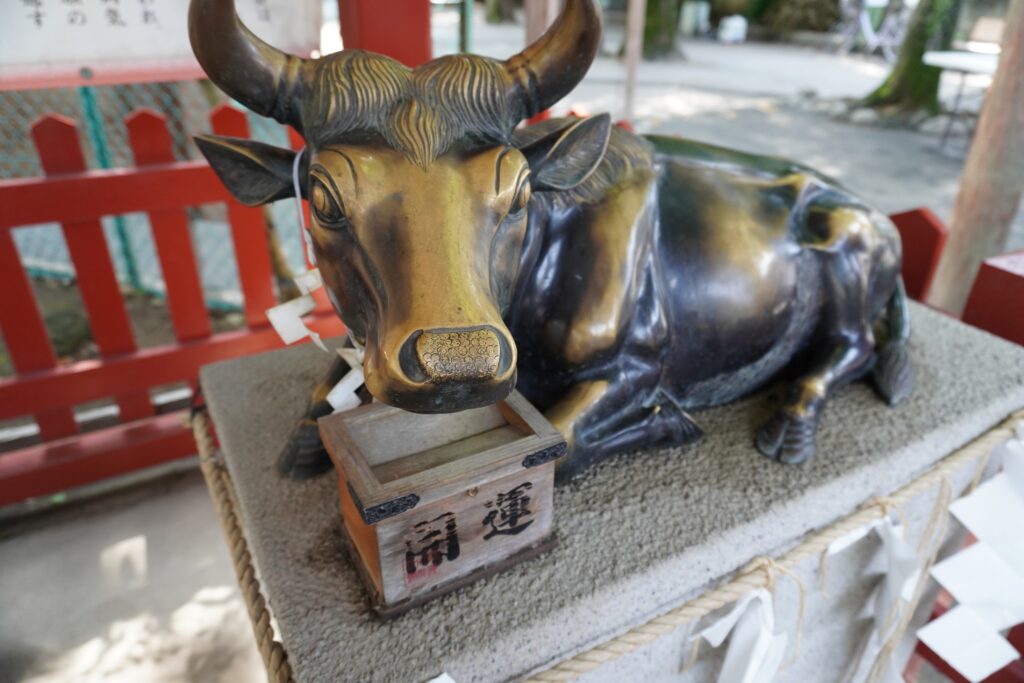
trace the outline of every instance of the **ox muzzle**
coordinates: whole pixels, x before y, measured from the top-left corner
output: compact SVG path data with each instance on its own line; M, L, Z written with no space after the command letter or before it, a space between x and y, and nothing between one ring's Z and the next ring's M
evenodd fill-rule
M372 393L392 405L409 411L425 413L448 412L490 405L506 397L514 389L516 350L508 332L489 325L471 327L418 330L405 339L397 354L399 372L371 373L366 377Z

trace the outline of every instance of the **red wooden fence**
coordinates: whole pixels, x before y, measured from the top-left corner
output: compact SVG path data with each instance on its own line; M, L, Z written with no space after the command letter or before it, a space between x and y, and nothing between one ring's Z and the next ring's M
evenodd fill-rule
M0 455L0 505L55 492L195 453L184 410L163 413L150 399L151 389L176 382L194 383L202 364L281 346L264 312L276 303L264 211L235 203L205 161L174 161L165 120L153 111L139 110L125 120L137 167L87 172L74 122L52 114L35 123L32 132L46 176L0 182L0 326L17 374L0 382L0 421L32 416L39 428L39 442ZM61 223L100 358L60 366L11 235L14 227L56 222ZM99 218L133 212L147 212L166 287L168 307L177 342L157 348L137 348ZM212 335L184 208L215 202L226 202L244 302L245 330ZM913 299L924 298L946 239L945 227L927 210L919 209L892 216L904 240L904 276ZM973 316L983 301L996 301L1007 287L1021 287L1024 275L992 259L979 277L993 292L972 296L967 319L995 331L1003 307L996 307L996 322ZM72 408L98 399L113 399L119 409L118 424L83 434ZM212 112L211 123L215 133L239 137L250 136L244 113L223 105ZM321 295L307 325L322 335L339 334L344 330ZM299 147L302 140L291 131L292 146Z
M963 322L1024 346L1024 249L986 259L981 266L974 282L962 316ZM918 208L890 216L900 233L903 245L903 276L908 294L912 299L922 301L926 299L937 267L948 237L948 228L927 208Z
M1024 249L987 259L983 263L977 275L963 314L964 322L983 329L1010 341L1024 345Z
M927 296L940 258L948 238L948 229L928 208L917 208L890 216L900 233L903 246L903 256L902 273L908 295L913 299L923 301Z
M137 167L87 172L75 123L52 114L34 124L32 133L46 176L0 182L0 325L16 374L0 381L0 422L32 415L39 428L39 443L0 454L0 505L59 491L195 453L184 410L160 414L148 394L153 388L181 381L194 383L202 364L281 346L263 311L276 303L266 225L261 208L245 207L234 201L204 161L174 161L165 120L153 111L139 110L125 120ZM100 358L60 366L11 235L14 227L56 222L61 224ZM169 311L177 342L161 347L138 349L99 218L132 212L147 212L165 282ZM244 300L245 330L212 335L184 208L216 202L226 202ZM118 424L83 434L72 410L76 405L112 397L119 409ZM224 106L213 111L211 121L215 133L243 137L250 135L243 112ZM307 325L323 335L340 334L344 330L322 296Z

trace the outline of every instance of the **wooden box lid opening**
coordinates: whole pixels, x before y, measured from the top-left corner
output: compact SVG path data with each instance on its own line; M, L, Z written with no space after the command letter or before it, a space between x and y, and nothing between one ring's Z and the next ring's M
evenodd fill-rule
M515 442L525 437L535 436L536 432L503 404L494 405L455 413L430 415L409 413L402 417L404 429L378 430L374 419L360 422L350 426L350 433L354 442L362 451L377 481L382 484L394 481L480 453Z
M328 451L351 493L356 507L365 522L372 524L420 505L439 500L467 486L478 486L508 475L552 461L564 453L565 443L560 433L516 391L495 405L448 414L415 414L380 403L368 404L354 410L320 418L320 430Z

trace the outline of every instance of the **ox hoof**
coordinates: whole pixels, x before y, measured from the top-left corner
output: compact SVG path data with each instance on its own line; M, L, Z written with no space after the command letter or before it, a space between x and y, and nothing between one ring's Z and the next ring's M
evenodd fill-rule
M289 437L288 442L278 459L278 469L284 476L299 480L309 479L329 470L332 466L329 456L321 441L316 423L307 419L303 419L295 427Z
M672 445L682 445L703 439L703 430L689 414L674 403L667 402L662 404L659 416L664 418L669 436L666 440Z
M758 432L756 443L758 450L766 456L787 464L799 464L810 460L815 453L815 441L816 421L812 418L797 418L780 411L773 416Z
M872 377L875 390L890 406L894 406L904 401L912 392L914 385L914 376L913 367L906 344L901 342L888 344L878 350L876 362L872 370Z

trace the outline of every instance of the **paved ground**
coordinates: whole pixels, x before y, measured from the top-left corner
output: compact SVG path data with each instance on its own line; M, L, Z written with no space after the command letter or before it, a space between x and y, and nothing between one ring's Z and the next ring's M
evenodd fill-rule
M782 156L813 166L843 181L870 203L889 213L925 205L943 220L950 221L968 140L961 135L952 137L943 150L937 137L910 130L858 125L833 120L828 112L841 99L858 99L875 89L888 74L889 68L881 59L856 55L842 57L814 49L775 44L754 43L731 45L696 39L683 42L687 59L645 63L639 72L635 121L639 131L674 134L748 151ZM621 44L620 28L612 24L606 32L603 51L586 78L560 110L572 106L585 113L608 111L616 118L622 117L625 69L619 60L611 56ZM518 28L481 25L476 28L475 48L494 57L506 57L522 47L523 37ZM969 78L962 108L976 110L988 78ZM959 76L944 73L941 90L942 100L950 107L955 96ZM1024 248L1024 210L1015 221L1008 249ZM435 44L441 44L452 32L436 21ZM817 102L803 96L814 92Z
M0 681L259 681L261 669L216 520L198 474L194 472L41 518L0 526ZM903 131L851 126L792 104L799 92L810 89L828 97L857 97L883 79L887 68L872 59L846 58L781 46L749 45L728 47L709 43L688 44L689 61L645 65L638 100L638 123L642 130L673 133L743 149L781 155L809 163L839 178L887 212L925 204L947 218L953 203L962 160L935 152L934 139ZM574 107L620 114L622 66L610 58L601 58L589 79L571 99ZM485 51L505 57L521 45L520 28L477 29L477 45ZM1024 247L1024 232L1019 218L1014 244ZM437 40L452 40L440 28Z
M94 683L187 682L238 683L262 680L262 669L217 520L199 471L192 471L39 518L10 522L0 531L0 683Z
M958 189L962 160L937 151L937 138L900 130L856 126L770 100L732 98L730 109L699 112L687 117L654 118L647 123L651 132L674 134L731 147L799 160L838 179L883 212L892 213L920 206L931 208L941 219L949 221ZM1009 249L1024 247L1024 212L1019 212L1015 222Z

